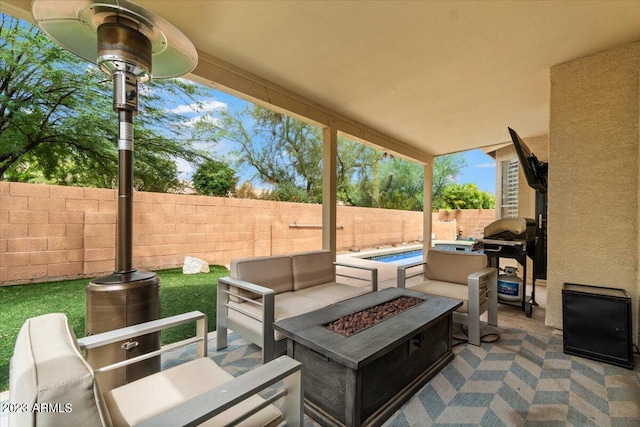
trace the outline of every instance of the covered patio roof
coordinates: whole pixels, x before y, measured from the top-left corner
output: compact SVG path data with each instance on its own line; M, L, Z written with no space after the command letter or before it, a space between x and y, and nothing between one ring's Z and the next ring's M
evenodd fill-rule
M547 283L550 297L545 323L558 328L562 327L561 292L563 283L595 283L627 289L634 301L633 334L637 342L639 281L637 267L638 241L638 54L640 35L640 1L541 2L525 1L440 2L436 1L169 1L135 0L180 28L194 43L199 52L199 64L188 78L317 124L323 129L323 248L336 252L336 135L342 133L380 149L424 164L424 200L430 196L433 156L476 148L493 149L509 141L507 126L514 128L522 138L549 135L549 165L555 165L550 181L548 253L561 256L550 258ZM30 0L1 0L0 11L31 21ZM424 213L423 236L431 237L431 214ZM533 211L520 204L519 215L532 215ZM570 248L598 247L598 251L566 250ZM613 221L609 212L621 211Z
M373 1L211 1L193 0L171 1L135 0L139 4L156 12L181 29L199 49L200 63L190 78L227 91L255 102L267 103L323 126L329 126L391 152L427 163L431 156L494 145L509 140L506 126L514 127L524 138L548 133L550 88L549 67L640 39L640 1L557 2ZM30 20L30 0L3 0L0 10Z

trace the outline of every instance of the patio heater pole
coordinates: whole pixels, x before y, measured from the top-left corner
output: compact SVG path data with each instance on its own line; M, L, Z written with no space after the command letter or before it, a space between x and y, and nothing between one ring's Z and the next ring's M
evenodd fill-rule
M117 14L105 18L102 24L97 27L97 62L100 68L113 79L113 109L118 115L119 122L118 135L118 211L116 245L117 249L115 273L123 274L135 272L132 265L133 179L133 164L134 136L133 118L138 112L138 83L149 81L152 65L152 46L150 40L137 29L142 25L129 18Z
M132 113L128 111L120 111L119 116L120 122L119 137L118 141L119 145L118 162L119 168L118 193L117 241L116 242L117 251L116 266L116 271L121 273L132 271L132 238L133 194L132 189L133 185L133 139L129 136L133 131Z
M151 69L151 43L137 28L137 23L121 16L108 17L97 29L98 61L100 68L113 79L113 108L118 117L118 200L115 271L110 275L92 280L86 288L87 300L86 333L93 334L160 318L160 281L156 273L139 271L133 268L133 191L134 135L133 118L138 112L138 83L149 81ZM87 359L98 366L134 357L142 353L160 349L160 334L156 333L114 345L110 348L88 351ZM153 358L98 379L103 389L110 389L145 376L160 370L160 358ZM105 306L110 308L105 313Z
M152 61L158 78L176 77L192 70L197 62L197 53L190 41L177 29L158 15L127 0L68 0L61 2L33 0L32 13L36 22L50 37L67 49L81 57L96 63L113 81L113 108L118 116L118 203L115 270L112 274L92 280L86 287L87 306L86 331L89 335L157 319L160 315L160 280L155 273L134 270L133 265L133 141L133 119L138 111L138 83L151 79ZM104 366L131 358L160 348L160 333L153 333L126 341L87 351L87 359L91 365ZM160 367L160 357L155 357L97 377L103 392L157 371Z

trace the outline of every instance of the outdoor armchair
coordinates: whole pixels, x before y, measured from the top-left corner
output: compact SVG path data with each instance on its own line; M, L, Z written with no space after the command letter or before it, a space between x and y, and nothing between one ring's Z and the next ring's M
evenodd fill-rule
M484 254L464 252L428 250L426 262L418 262L398 267L397 286L426 293L459 299L463 301L463 305L454 312L453 321L468 325L469 343L480 346L480 317L484 312L488 312L488 325L497 326L497 269L487 267L487 258ZM418 276L423 276L423 281L415 284L407 285L406 280ZM422 266L418 271L413 273L407 271Z
M250 371L235 379L207 357L207 317L202 313L196 311L77 339L64 314L54 313L28 319L19 332L10 369L10 401L14 406L9 419L11 426L171 426L198 425L213 426L230 425L253 426L302 426L302 403L301 364L285 356ZM197 337L104 367L91 367L82 356L81 351L125 340L191 322L196 322ZM196 343L196 359L123 385L102 394L94 376L192 343ZM284 389L266 400L255 394L282 380ZM279 398L283 398L281 411L270 403Z

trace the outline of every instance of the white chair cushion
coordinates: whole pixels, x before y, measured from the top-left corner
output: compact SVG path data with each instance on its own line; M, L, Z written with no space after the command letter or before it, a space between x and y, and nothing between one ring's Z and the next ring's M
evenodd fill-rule
M463 305L455 311L462 313L468 313L468 286L449 282L445 282L434 280L428 280L415 285L407 286L407 289L418 291L430 294L453 298L458 299L463 301Z
M331 282L303 289L296 292L302 296L326 303L327 305L332 304L370 292L370 288L364 288Z
M335 281L335 270L333 254L329 251L313 251L311 252L301 253L295 254L291 256L293 265L293 290L297 291L320 284Z
M276 294L291 291L293 290L293 279L292 260L290 256L270 256L264 257L241 259L232 261L230 267L230 277L272 289ZM257 294L242 290L232 286L231 291L248 298L258 298ZM237 298L234 297L231 299L237 302L243 302Z
M28 319L23 325L18 335L11 363L10 376L10 401L27 405L28 412L10 412L10 425L23 427L48 425L55 426L101 426L107 423L102 414L95 384L93 371L80 354L75 336L64 314L54 313ZM57 405L57 411L48 411L34 412L33 407L37 404Z
M487 267L487 257L483 254L462 252L448 251L429 250L427 254L427 266L425 274L425 279L456 283L462 285L468 285L468 276Z
M231 375L223 370L210 359L202 357L140 379L105 393L105 401L110 414L114 427L131 426L189 399L199 394L233 379ZM202 424L200 426L214 427L225 425L240 415L259 405L264 400L257 395L252 397ZM281 412L271 405L237 425L242 426L277 426L283 419Z

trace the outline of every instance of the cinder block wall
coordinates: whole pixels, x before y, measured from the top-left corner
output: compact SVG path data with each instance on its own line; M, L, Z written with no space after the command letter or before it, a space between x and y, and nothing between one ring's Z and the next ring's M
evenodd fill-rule
M106 190L69 187L55 187L43 185L33 185L2 182L0 186L0 283L15 283L41 280L45 278L73 277L82 275L86 268L84 263L90 260L100 240L106 238L103 224L87 223L86 218L87 213L102 213L112 217L116 209L113 190ZM115 230L115 222L112 218L106 231ZM112 240L110 254L112 260L114 244ZM110 242L104 242L105 248Z
M134 268L151 270L181 266L186 255L202 258L211 264L228 265L233 258L283 254L322 248L321 221L321 205L157 193L135 192L133 225ZM112 272L115 267L117 196L116 190L0 182L0 285L23 283L80 277L94 277ZM418 212L339 206L337 212L337 251L346 251L353 247L364 249L376 246L416 241L422 238L423 214ZM477 223L479 211L457 213L458 224L465 224L465 216ZM454 228L449 227L451 238L455 238ZM432 220L437 221L437 213Z
M484 237L484 228L489 224L493 222L497 219L497 213L495 209L481 209L453 210L447 211L441 208L438 212L433 214L432 221L451 222L455 222L454 233L453 237L438 237L438 233L436 233L436 239L440 240L455 239L456 234L461 234L462 238L470 238L479 239Z

